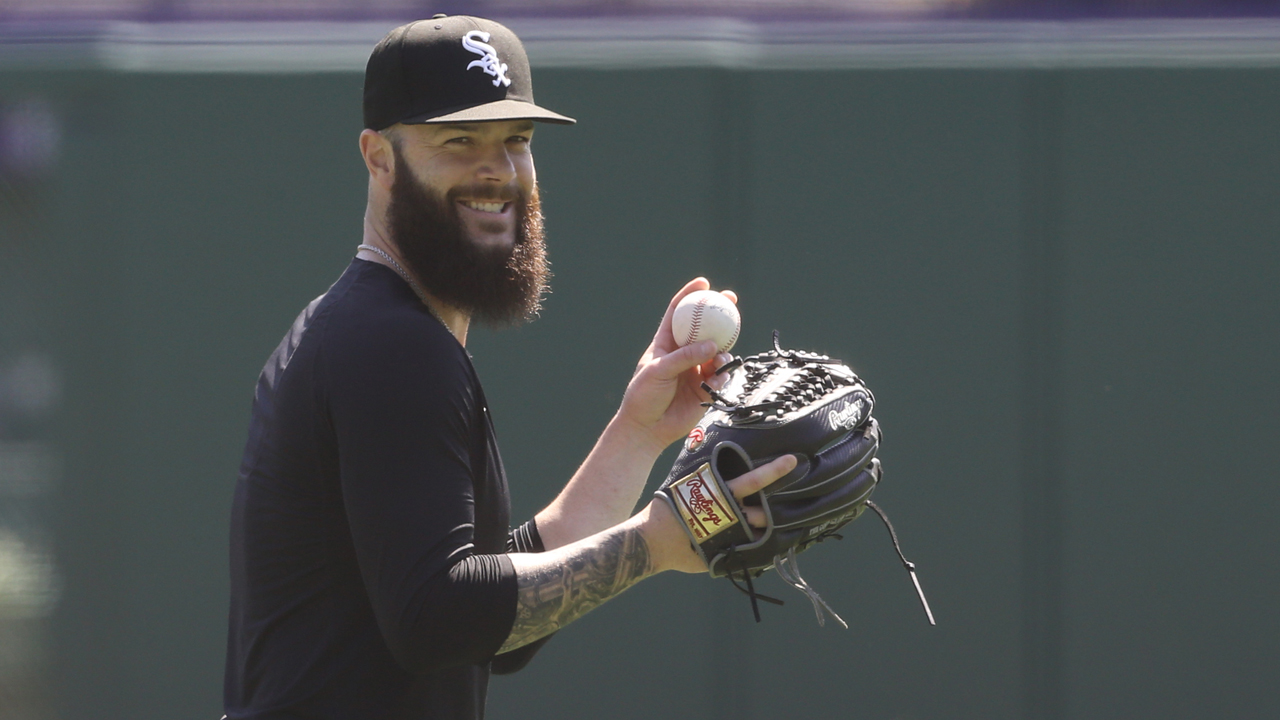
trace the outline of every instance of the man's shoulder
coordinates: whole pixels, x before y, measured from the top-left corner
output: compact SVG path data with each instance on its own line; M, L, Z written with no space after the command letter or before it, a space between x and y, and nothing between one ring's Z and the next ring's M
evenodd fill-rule
M471 376L465 351L448 330L426 307L399 276L385 266L357 259L352 262L343 275L315 305L314 326L318 331L317 348L333 367L361 372L385 372L394 367L406 366L448 377Z

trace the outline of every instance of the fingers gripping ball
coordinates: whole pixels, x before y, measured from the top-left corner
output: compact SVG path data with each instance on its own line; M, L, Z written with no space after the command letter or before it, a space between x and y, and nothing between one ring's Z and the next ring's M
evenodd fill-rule
M694 291L680 300L672 317L672 332L677 343L682 346L701 341L711 340L717 344L718 352L726 352L733 347L739 335L741 324L740 314L734 302L720 292L708 290Z

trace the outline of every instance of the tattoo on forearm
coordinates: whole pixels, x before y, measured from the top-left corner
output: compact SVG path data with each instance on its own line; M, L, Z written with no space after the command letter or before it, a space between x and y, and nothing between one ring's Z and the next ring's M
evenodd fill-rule
M650 573L648 547L639 530L630 529L604 535L595 546L581 550L564 562L545 565L520 575L517 614L511 633L499 652L505 652L528 644L560 629L636 583Z

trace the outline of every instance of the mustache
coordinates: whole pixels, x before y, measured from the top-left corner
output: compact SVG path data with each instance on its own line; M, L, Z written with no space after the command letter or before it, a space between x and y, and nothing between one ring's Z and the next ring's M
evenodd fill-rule
M456 186L447 191L446 199L451 203L461 198L477 201L502 202L516 202L524 204L527 199L521 186L513 182L503 186L495 186L491 184L475 184L463 186Z

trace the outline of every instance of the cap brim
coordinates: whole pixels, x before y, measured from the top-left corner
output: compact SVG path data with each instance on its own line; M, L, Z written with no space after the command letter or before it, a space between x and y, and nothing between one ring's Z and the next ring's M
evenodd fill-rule
M448 109L414 117L399 121L404 124L414 124L519 120L525 119L558 124L575 124L576 120L526 102L507 99L455 110Z

